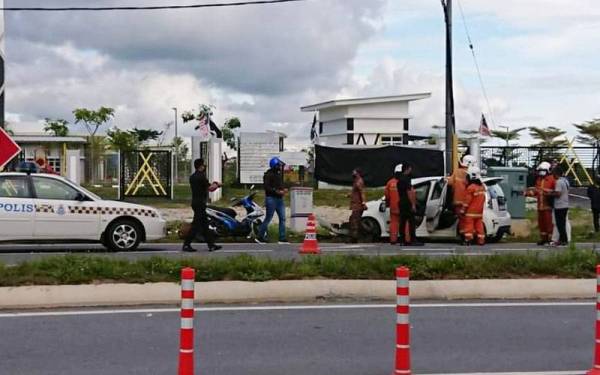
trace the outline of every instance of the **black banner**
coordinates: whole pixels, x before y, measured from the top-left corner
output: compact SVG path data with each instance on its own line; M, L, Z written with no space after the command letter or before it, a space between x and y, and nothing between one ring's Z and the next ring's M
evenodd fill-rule
M352 185L352 170L359 167L364 173L365 184L369 187L383 187L392 176L395 165L409 162L413 167L413 178L444 175L444 163L443 152L438 150L422 149L407 147L389 146L373 148L338 148L315 145L315 175L318 181L339 185Z

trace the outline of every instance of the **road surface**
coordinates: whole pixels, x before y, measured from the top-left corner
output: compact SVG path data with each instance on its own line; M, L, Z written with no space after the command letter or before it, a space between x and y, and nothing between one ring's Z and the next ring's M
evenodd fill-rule
M272 244L238 243L223 244L223 249L209 254L205 244L194 244L199 251L195 253L181 253L181 243L166 244L142 244L138 251L129 252L107 253L105 248L96 244L55 244L51 245L29 244L0 244L0 262L10 265L19 263L23 261L39 259L44 257L68 254L89 255L100 255L132 260L145 259L156 256L163 256L169 258L194 257L223 257L244 254L267 257L275 259L297 259L301 257L298 252L301 244L288 244L284 245ZM485 256L493 254L514 253L523 253L534 251L546 253L557 251L557 247L540 247L530 243L504 243L465 247L457 244L439 243L432 243L422 247L412 247L392 246L384 243L360 244L353 245L328 243L321 245L322 254L351 254L365 256L384 256L406 254L432 256L447 256L460 254L470 256ZM600 249L600 244L588 243L578 243L578 249Z
M207 308L196 313L196 373L203 375L243 374L252 375L391 375L393 366L395 313L392 305L319 305L315 306L227 307ZM488 304L414 304L411 315L413 372L419 374L490 373L528 373L532 372L580 374L591 367L594 339L595 305L591 302ZM45 311L36 314L19 316L0 312L0 374L21 375L103 375L116 374L171 375L176 373L177 364L179 317L177 308L167 309L125 311L121 310Z

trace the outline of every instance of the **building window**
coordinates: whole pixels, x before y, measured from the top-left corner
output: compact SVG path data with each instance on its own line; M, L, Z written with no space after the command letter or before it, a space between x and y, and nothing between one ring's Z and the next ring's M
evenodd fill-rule
M379 139L381 139L381 143L382 145L395 146L399 146L403 144L403 137L400 135L393 135L395 136L389 135L384 135Z
M51 157L47 158L48 164L56 173L61 174L62 171L61 166L61 161L60 157L56 158L49 158Z
M354 119L352 118L348 118L347 121L347 131L354 131Z
M352 145L354 144L354 134L347 134L347 144Z
M404 119L404 131L407 132L409 131L409 119Z

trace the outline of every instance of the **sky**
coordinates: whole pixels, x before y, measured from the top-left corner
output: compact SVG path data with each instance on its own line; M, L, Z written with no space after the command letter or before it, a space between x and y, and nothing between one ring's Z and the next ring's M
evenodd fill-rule
M302 2L247 7L165 11L41 13L25 12L6 12L6 117L16 132L41 131L43 118L63 118L73 123L73 108L115 107L115 119L106 127L167 129L167 124L174 121L173 106L181 112L206 104L215 105L215 121L220 125L233 116L240 117L243 131L277 130L288 134L287 144L293 148L308 146L312 113L302 113L299 107L333 99L431 92L433 97L412 104L411 134L432 135L432 125L444 125L444 70L445 64L443 12L439 0L309 0ZM570 138L577 134L572 124L600 117L600 3L596 0L454 0L454 64L457 129L477 129L482 112L491 127L555 126L567 130ZM225 0L95 0L93 6L196 4ZM5 0L5 6L40 6L91 5L91 0ZM485 100L467 41L465 23L473 42L489 102ZM192 136L193 126L179 122L179 135ZM525 132L521 143L530 144L531 138ZM73 125L72 133L84 133L83 128ZM166 138L174 134L171 126ZM460 3L466 22L461 18Z

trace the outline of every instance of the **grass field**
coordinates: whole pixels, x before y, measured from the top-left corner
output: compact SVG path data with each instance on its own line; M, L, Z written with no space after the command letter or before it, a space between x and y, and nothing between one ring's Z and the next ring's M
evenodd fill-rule
M148 282L178 282L181 268L187 266L196 268L196 281L214 281L225 280L258 281L326 278L331 279L368 279L391 280L395 278L394 269L401 265L410 267L412 280L530 278L595 278L595 266L600 260L600 256L592 251L580 251L573 248L543 256L537 253L495 255L484 257L453 256L444 258L416 256L365 257L348 255L320 256L308 256L298 260L278 260L244 255L226 258L205 258L171 259L156 257L145 260L131 261L102 256L78 256L74 255L50 257L23 263L10 267L0 264L0 286L85 284L103 282L143 283Z

